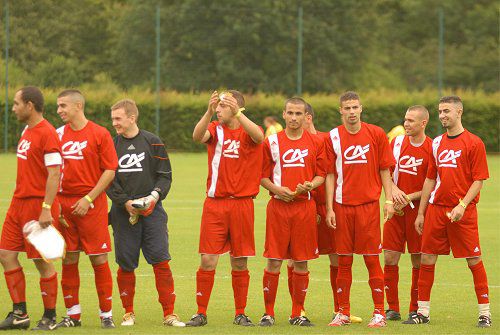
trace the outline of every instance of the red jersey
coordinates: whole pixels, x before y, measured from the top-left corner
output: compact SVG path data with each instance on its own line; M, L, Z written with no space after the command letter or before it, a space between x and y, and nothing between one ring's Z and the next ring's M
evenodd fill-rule
M224 124L222 124L217 121L214 121L209 124L208 129L212 137L206 142L208 155L207 196L213 198L246 197L253 197L257 195L259 191L260 179L260 167L262 163L262 145L255 143L252 139L241 126L237 129L230 129Z
M459 202L466 194L474 181L485 180L489 178L485 147L480 138L466 130L456 137L449 137L446 133L435 138L432 144L432 153L427 174L427 178L436 180L436 185L430 196L429 202L433 204L452 207L456 206ZM470 202L473 204L478 203L480 194L479 194Z
M313 190L312 194L314 200L317 205L322 205L326 204L326 196L325 183L324 183L320 185L320 186ZM317 133L312 135L315 135L320 144L324 146L325 142L328 138L330 133L317 131ZM325 152L325 156L326 158L326 154Z
M95 186L105 170L116 170L118 163L117 157L112 138L107 129L89 120L87 124L83 129L76 131L71 128L69 124L56 129L61 140L63 160L64 160L61 186L60 193L64 195L77 196L83 196L89 193Z
M330 131L330 137L327 141L328 173L333 173L335 177L335 201L340 204L349 205L359 205L379 200L381 191L382 184L380 174L380 170L392 168L395 162L385 133L382 128L368 123L361 122L361 128L357 134L350 134L346 129L344 125L339 126Z
M14 193L14 198L45 197L46 182L48 175L47 167L52 166L62 165L61 150L60 142L55 129L47 120L44 119L32 128L26 126L18 143L17 152L17 170L16 187Z
M324 147L324 141L319 141L317 136L304 131L301 138L296 140L289 139L285 131L270 135L264 142L264 157L262 167L262 178L269 178L276 186L288 187L291 191L295 191L298 184L302 184L306 181L311 181L316 176L326 177L326 159ZM301 194L296 198L303 199L311 198L309 194ZM271 197L275 195L270 192Z
M395 137L391 143L394 157L396 161L396 165L391 169L394 183L404 192L408 194L421 191L427 174L429 159L432 149L432 140L426 136L424 142L423 142L417 146L411 143L409 136L401 135Z

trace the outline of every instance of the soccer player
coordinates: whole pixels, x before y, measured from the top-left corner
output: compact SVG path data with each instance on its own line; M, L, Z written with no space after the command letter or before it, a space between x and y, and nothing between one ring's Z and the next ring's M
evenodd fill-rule
M326 225L325 219L326 215L325 185L323 183L311 193L316 204L316 220L318 224L317 229L318 250L320 255L328 255L330 262L330 282L332 289L334 304L334 314L338 313L338 305L336 281L338 272L338 256L336 252L334 229ZM317 131L314 125L314 119L315 115L314 110L308 102L306 108L306 117L303 125L303 129L316 136L316 138L320 143L324 143L329 136L328 133ZM288 287L290 295L293 299L293 287L292 283L293 273L293 261L289 260L287 268L288 276ZM351 314L350 319L352 323L358 323L363 322L361 318Z
M445 96L439 100L439 119L447 132L433 139L432 152L426 179L423 186L421 200L415 224L415 228L422 237L422 252L420 272L418 284L418 311L405 323L412 324L430 323L430 294L434 279L435 264L439 255L448 255L451 249L455 258L465 258L472 273L479 311L478 327L491 327L491 321L487 277L481 257L478 229L478 218L476 205L478 201L483 183L489 176L485 147L481 139L468 131L462 126L463 105L459 96Z
M384 304L384 287L383 274L379 259L379 254L382 248L381 242L379 201L382 185L385 193L384 216L386 220L391 218L394 212L391 188L390 168L395 163L384 131L379 127L361 121L362 106L358 94L349 91L340 96L340 112L343 124L330 131L326 147L329 164L326 182L327 224L336 229L335 233L339 267L337 278L337 289L339 304L339 311L329 325L334 326L350 325L350 289L352 282L352 272L353 254L363 255L365 264L368 270L374 308L373 316L367 327L386 327Z
M326 175L325 162L324 141L320 141L313 135L303 129L303 125L306 119L306 102L301 98L295 97L287 100L284 107L283 116L286 124L285 130L277 134L270 135L264 142L264 157L262 167L262 174L261 185L269 191L271 196L266 212L266 235L264 256L268 259L263 278L263 287L265 307L266 311L259 322L259 326L273 326L275 322L274 308L281 266L283 261L289 259L293 260L293 270L291 282L292 292L292 311L289 319L290 325L303 326L313 326L310 320L300 314L304 309L304 304L309 281L308 261L318 258L316 211L316 207L310 192L322 184Z
M386 311L387 320L401 320L398 292L399 270L398 264L401 255L405 250L405 243L410 254L412 265L411 298L409 309L410 317L417 311L418 285L418 280L420 264L421 238L413 227L417 213L422 187L426 176L429 158L432 148L432 140L424 134L429 118L429 112L423 105L409 107L405 115L404 128L407 135L400 135L395 137L391 144L396 164L392 172L393 181L392 188L392 195L396 213L393 217L384 224L383 238L384 260L384 279L386 296L389 307Z
M107 129L87 119L84 114L85 100L80 91L71 89L63 91L58 95L57 102L58 107L57 112L65 125L57 129L62 144L63 164L61 187L58 197L61 204L62 215L66 223L62 228L62 233L65 239L67 247L67 252L63 262L61 284L68 316L58 323L58 327L75 327L80 326L81 307L79 301L79 292L80 280L78 268L80 251L84 251L89 257L94 271L96 288L99 300L100 315L102 328L115 328L112 316L112 279L107 257L107 253L111 251L110 238L108 228L108 208L106 195L104 191L113 180L118 163L112 139Z
M23 236L23 226L32 220L37 220L43 228L53 224L57 227L57 222L53 219L59 217L59 206L55 198L59 184L62 161L60 143L55 128L43 117L44 99L41 91L37 87L27 86L16 92L12 109L18 121L26 124L21 136L17 149L17 174L15 191L3 225L0 243L0 261L3 267L8 290L13 303L13 309L0 324L0 330L17 329L28 329L30 325L30 319L27 313L26 298L26 282L24 273L18 258L19 252L26 252L28 258L33 260L40 275L40 287L44 308L44 313L35 330L53 330L56 324L57 274L53 264L44 261L36 249Z
M122 304L125 311L121 325L126 326L135 325L134 300L136 278L134 271L138 266L139 258L141 249L148 263L153 266L159 299L163 309L164 319L163 324L167 326L185 326L174 312L175 297L173 276L169 265L170 258L167 222L168 218L161 202L167 195L170 189L172 180L171 164L163 143L159 137L147 131L139 129L137 122L140 114L134 100L125 99L117 102L111 108L111 116L113 125L118 135L114 140L116 151L119 158L119 168L112 184L108 189L107 193L113 203L110 211L110 219L113 229L116 261L119 266L117 274L117 280ZM146 208L140 210L133 207L135 198L145 202ZM136 219L130 222L131 217Z
M193 133L193 140L207 145L209 171L207 181L207 197L204 203L201 222L199 250L201 257L201 263L196 275L196 300L198 307L197 312L185 326L203 326L207 324L207 308L214 281L215 271L220 255L230 252L231 271L235 306L234 324L244 326L254 326L245 313L250 276L247 266L247 258L255 255L254 230L254 209L253 200L259 191L260 169L262 162L262 143L264 136L263 130L243 114L245 102L243 95L239 91L231 90L219 95L216 90L212 93L207 110L195 127ZM218 121L210 121L215 113Z

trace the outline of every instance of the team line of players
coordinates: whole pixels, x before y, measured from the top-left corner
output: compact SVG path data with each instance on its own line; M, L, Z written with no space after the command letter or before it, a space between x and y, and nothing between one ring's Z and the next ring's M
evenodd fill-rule
M58 98L58 113L66 125L57 131L43 118L43 96L37 88L29 87L17 91L13 109L19 121L28 123L18 145L18 174L15 193L4 224L0 244L0 256L14 309L0 325L2 329L29 328L29 319L26 307L24 274L17 253L25 250L40 272L40 284L45 311L36 329L80 326L79 281L78 266L79 250L88 254L94 268L102 328L114 328L111 310L112 279L107 260L110 245L105 189L113 203L110 213L118 266L117 281L125 314L121 325L134 325L135 276L140 248L154 269L157 291L164 313L164 324L171 326L203 326L207 324L207 310L219 256L229 252L235 307L234 323L243 326L254 326L245 312L250 277L246 260L255 254L253 201L261 185L269 191L270 199L266 211L266 234L264 255L268 260L263 276L265 312L259 322L259 326L272 326L275 322L274 308L282 262L288 259L288 286L292 302L289 324L297 326L313 326L306 315L304 304L309 283L308 262L323 254L330 257L330 278L334 300L332 326L344 326L359 320L350 313L353 253L362 255L368 271L374 309L368 327L386 327L386 320L401 320L398 294L398 261L406 245L413 261L411 299L407 324L429 323L430 297L437 255L448 255L451 249L455 258L465 258L472 273L479 307L478 327L489 327L491 323L486 273L480 255L476 205L483 182L488 176L485 147L480 139L462 127L463 104L458 96L443 97L439 103L439 118L447 133L432 140L424 134L430 113L422 106L411 106L405 114L405 134L389 143L382 128L361 121L362 107L360 97L354 92L346 92L340 98L340 112L343 124L327 133L315 131L313 108L301 98L295 97L285 101L283 115L286 125L284 130L265 139L262 130L245 115L243 95L239 91L213 92L207 109L193 130L193 140L206 144L208 155L207 197L203 205L199 249L201 260L196 276L197 312L185 325L174 312L175 293L169 264L167 217L160 202L168 193L172 179L169 160L163 144L157 136L138 128L138 111L133 100L122 100L112 107L112 121L118 135L113 142L107 130L84 118L84 97L76 90L63 91ZM57 275L52 264L44 262L34 248L22 236L22 225L35 218L43 225L53 224L59 227L67 243L67 254L64 260L61 283L68 315L59 324L55 320L55 303L57 295ZM381 238L379 199L383 187L384 193L384 242ZM148 205L145 211L131 205L139 199ZM385 266L383 271L378 258L384 249ZM384 290L390 307L384 310Z

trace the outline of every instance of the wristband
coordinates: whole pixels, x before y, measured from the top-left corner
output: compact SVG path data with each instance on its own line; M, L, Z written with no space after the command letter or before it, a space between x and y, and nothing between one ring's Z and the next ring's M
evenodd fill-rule
M246 110L245 109L244 107L240 108L239 107L237 114L236 112L235 117L237 117L237 118L241 116L242 112Z
M463 201L464 200L460 198L459 201L459 205L463 207L465 210L467 206Z
M385 204L388 204L393 205L394 204L393 201L389 200L387 200L386 199Z
M93 202L92 198L88 195L85 195L84 197L91 205Z
M42 208L45 209L49 209L49 210L51 209L51 205L48 204L44 202L42 202Z

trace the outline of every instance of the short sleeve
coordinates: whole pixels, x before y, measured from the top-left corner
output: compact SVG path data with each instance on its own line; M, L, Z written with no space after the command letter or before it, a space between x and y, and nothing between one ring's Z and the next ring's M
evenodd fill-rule
M329 174L333 174L335 171L335 165L336 157L335 153L333 149L333 143L330 136L325 137L325 163L326 173Z
M471 169L472 177L474 181L485 180L489 178L489 173L487 163L486 152L484 143L482 141L478 140L473 147L469 155L469 159L471 163Z
M426 178L434 180L436 180L437 176L437 169L436 160L433 154L432 147L431 145L431 149L429 153L429 160Z
M51 131L47 136L45 144L43 150L44 158L44 162L45 166L53 166L62 165L61 146L60 142L59 137L55 131Z
M270 147L269 141L267 138L262 146L263 154L262 172L261 175L261 179L264 178L271 178L272 174L272 170L273 162Z
M99 165L102 170L116 170L118 166L118 160L114 144L110 134L107 130L103 128L101 132L101 139L99 147Z
M217 122L213 121L208 125L207 131L210 133L210 139L205 142L205 144L210 144L217 138L216 133Z
M382 129L378 129L377 134L378 143L379 147L379 169L383 170L384 169L388 169L394 167L395 163L395 160L392 152L391 147L385 133L384 133Z
M319 141L321 142L317 142L317 148L316 167L316 171L315 175L317 176L326 177L327 171L327 159L325 149L325 141Z

